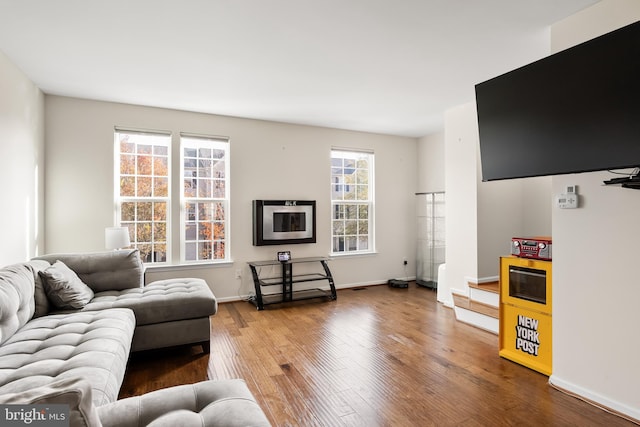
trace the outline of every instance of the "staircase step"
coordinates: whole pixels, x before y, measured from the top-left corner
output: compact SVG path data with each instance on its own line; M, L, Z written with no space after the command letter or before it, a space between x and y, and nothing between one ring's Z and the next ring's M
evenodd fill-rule
M452 290L454 305L454 310L457 320L459 321L490 332L494 334L498 335L499 329L498 308L479 302L471 300L466 296Z
M452 292L454 302L454 306L462 308L471 311L479 313L484 315L498 319L499 317L499 308L477 301L471 300L466 296L455 293Z
M499 319L494 318L474 311L468 310L454 305L455 316L458 321L492 333L498 336L499 332Z
M467 282L469 287L472 288L479 289L488 292L499 294L499 281L495 280L497 281L493 281L484 283L479 283Z

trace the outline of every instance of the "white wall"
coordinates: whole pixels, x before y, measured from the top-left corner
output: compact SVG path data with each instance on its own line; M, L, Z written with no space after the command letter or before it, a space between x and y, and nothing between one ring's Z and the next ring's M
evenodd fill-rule
M371 149L375 151L376 254L356 257L343 257L333 260L330 265L338 285L352 285L382 283L391 278L402 277L415 269L414 263L416 226L415 209L417 139L269 122L53 96L46 96L47 181L46 194L46 252L93 251L104 250L104 228L113 224L114 217L113 194L113 126L168 130L173 133L176 147L180 131L231 137L231 250L233 264L211 268L182 268L167 272L148 272L147 280L188 275L205 278L221 300L244 296L254 289L246 261L274 258L276 250L289 249L295 257L328 255L330 250L330 150L332 146L361 149ZM279 247L252 247L251 223L252 219L251 203L252 199L317 199L317 243ZM171 190L179 195L180 182L174 182ZM235 269L242 269L243 280L235 279ZM403 265L404 256L410 261L407 269ZM177 242L177 229L173 235Z
M438 283L438 300L448 306L452 306L452 298L449 291L452 288L460 289L466 287L466 277L476 277L478 244L477 239L477 158L478 132L475 103L469 103L445 111L445 182L446 204L445 212L446 230L446 281Z
M2 205L0 212L0 233L2 240L0 247L0 266L24 261L40 253L43 247L43 218L44 122L44 97L42 92L0 51L0 183L0 198Z
M441 192L445 190L445 140L444 131L421 137L417 143L418 179L417 192L421 193L434 192Z
M522 179L522 185L521 192L523 200L522 208L523 220L523 236L552 236L552 211L555 193L552 190L552 178L548 176L540 177Z
M478 181L478 209L477 213L478 229L478 269L476 274L472 276L480 281L488 279L495 279L499 274L499 257L509 255L511 237L523 235L524 223L523 195L522 190L523 185L522 180L511 180L484 182Z
M552 194L550 177L529 178L484 182L478 181L478 269L477 276L478 280L493 278L499 275L499 257L509 255L511 237L552 236L551 218Z
M578 185L581 196L582 208L574 210L553 209L553 374L550 379L551 383L640 420L640 370L637 365L640 348L637 331L640 320L640 281L638 275L637 239L640 234L640 192L616 187L604 187L602 181L611 177L607 172L601 172L553 177L553 191L558 194L566 185ZM640 19L640 3L636 0L605 0L584 11L552 26L552 45L556 51L597 36Z
M639 21L638 10L640 3L636 0L600 0L598 3L561 21L551 26L551 39L550 44L552 54L627 25Z

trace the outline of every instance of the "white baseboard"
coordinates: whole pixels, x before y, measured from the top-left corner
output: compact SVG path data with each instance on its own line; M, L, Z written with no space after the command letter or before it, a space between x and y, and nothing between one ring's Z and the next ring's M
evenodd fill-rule
M247 300L249 297L249 295L244 295L246 296L242 296L224 297L220 298L216 297L218 303L223 303L241 301Z
M475 283L481 284L485 283L489 283L499 281L499 276L487 276L489 277L478 278L478 281Z
M471 283L478 284L489 283L497 281L499 281L499 276L490 276L479 278L468 276L464 276L465 283Z
M336 285L335 284L336 290L379 285L387 284L388 279L380 279L382 280L352 283ZM217 301L220 303L234 302L239 301L243 301L247 300L251 296L248 294L246 295L235 296L225 297L216 297ZM415 281L415 276L411 277L397 278L398 279L408 281ZM329 289L328 284L326 284L326 288Z
M629 420L635 423L640 423L640 408L636 407L632 407L628 405L611 399L567 381L557 377L557 375L552 374L549 378L549 384L561 391L592 404L606 411L629 418Z

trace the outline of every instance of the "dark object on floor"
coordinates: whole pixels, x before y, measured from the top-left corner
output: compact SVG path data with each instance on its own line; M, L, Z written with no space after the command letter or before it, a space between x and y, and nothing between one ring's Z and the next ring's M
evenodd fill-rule
M397 288L408 288L408 282L403 280L395 279L391 279L387 282L390 287Z
M428 288L433 290L437 289L437 282L438 281L417 279L416 282L417 285L423 287Z

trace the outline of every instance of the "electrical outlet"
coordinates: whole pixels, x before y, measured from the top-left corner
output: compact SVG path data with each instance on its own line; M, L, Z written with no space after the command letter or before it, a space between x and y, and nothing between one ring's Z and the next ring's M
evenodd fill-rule
M237 269L235 272L235 278L237 279L241 279L242 275L242 271L241 269Z

